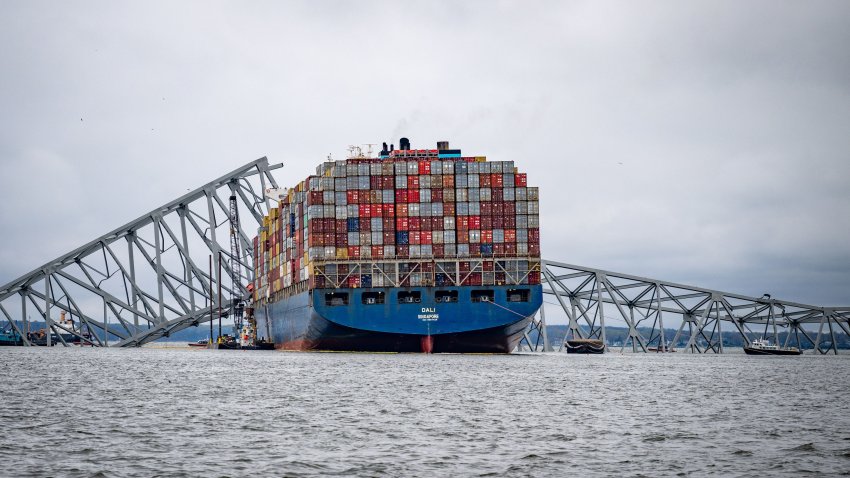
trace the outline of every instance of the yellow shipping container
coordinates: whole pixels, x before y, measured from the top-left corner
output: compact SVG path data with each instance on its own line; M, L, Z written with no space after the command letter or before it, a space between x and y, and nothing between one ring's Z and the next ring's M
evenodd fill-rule
M479 157L475 157L475 161L478 162L485 162L486 160L486 156L477 156Z
M341 247L336 249L336 258L339 259L347 259L348 257L348 249L344 247Z

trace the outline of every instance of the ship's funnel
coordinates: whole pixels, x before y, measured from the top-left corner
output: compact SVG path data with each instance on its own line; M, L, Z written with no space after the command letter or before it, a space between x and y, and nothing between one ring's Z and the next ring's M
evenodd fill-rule
M437 143L437 147L438 151L444 151L449 149L449 142L447 141L438 141Z
M400 139L400 150L410 150L410 142L408 138L404 137Z

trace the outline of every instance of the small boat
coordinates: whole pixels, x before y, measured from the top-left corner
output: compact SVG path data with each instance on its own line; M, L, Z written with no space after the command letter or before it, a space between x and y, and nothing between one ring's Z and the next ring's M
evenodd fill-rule
M201 347L205 348L208 347L209 343L210 343L208 339L201 339L196 342L192 342L188 343L189 348L190 347L196 347L201 348Z
M603 354L605 350L605 345L601 340L591 339L572 339L565 342L567 353L586 354Z
M750 346L745 346L744 349L745 353L749 355L801 355L801 351L797 347L782 348L777 345L772 345L769 340L763 339L755 339Z
M23 342L22 337L15 330L11 330L7 332L6 331L0 332L0 346L22 346Z

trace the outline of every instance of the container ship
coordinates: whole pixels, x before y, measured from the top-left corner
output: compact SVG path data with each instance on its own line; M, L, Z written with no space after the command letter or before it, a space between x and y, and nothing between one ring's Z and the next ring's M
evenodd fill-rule
M254 241L255 278L251 307L258 337L279 349L298 350L451 353L509 353L516 347L530 321L543 302L540 281L539 188L528 186L526 173L519 172L512 161L487 161L485 157L463 156L460 149L450 149L448 142L438 142L436 149L411 149L409 140L402 138L398 149L385 143L377 157L354 146L347 160L323 162L315 173L291 189L277 191L278 203L263 220Z

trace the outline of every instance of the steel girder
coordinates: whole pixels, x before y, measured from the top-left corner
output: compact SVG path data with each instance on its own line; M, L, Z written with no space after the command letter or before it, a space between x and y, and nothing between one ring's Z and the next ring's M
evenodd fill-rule
M755 337L766 336L783 345L810 346L821 354L837 353L835 333L843 331L850 336L850 307L822 307L775 299L766 295L758 298L591 268L544 260L542 264L542 281L544 285L544 297L552 297L568 319L568 337L599 339L606 343L605 319L624 321L628 329L628 337L621 345L620 352L629 345L634 352L663 351L687 337L685 349L692 353L723 353L723 334L738 334L746 345ZM678 323L678 329L672 338L665 336L664 320L669 324ZM784 342L780 343L780 329L787 331Z
M249 239L269 210L270 204L264 193L267 187L278 187L270 171L282 165L270 166L265 156L218 178L6 284L0 288L0 318L24 337L25 345L31 315L41 318L51 332L70 334L91 345L138 346L187 327L210 320L231 306L231 297L245 297L246 285L253 280L253 243ZM242 283L232 284L230 278L230 230L228 197L235 193L249 214L242 214L244 228L238 231L242 254L237 260L243 265ZM64 311L74 322L74 327L57 323L58 310ZM222 291L221 304L216 293L220 284ZM45 333L48 344L52 334Z

